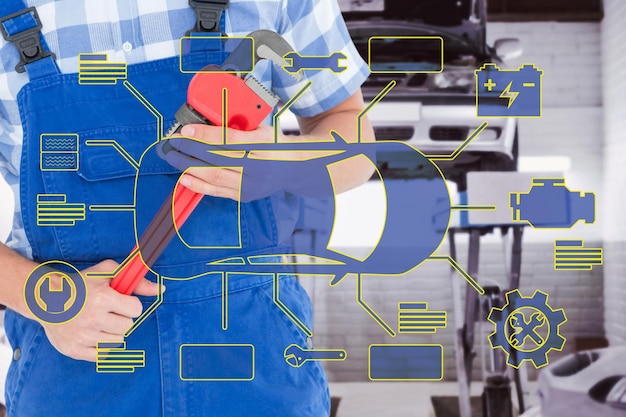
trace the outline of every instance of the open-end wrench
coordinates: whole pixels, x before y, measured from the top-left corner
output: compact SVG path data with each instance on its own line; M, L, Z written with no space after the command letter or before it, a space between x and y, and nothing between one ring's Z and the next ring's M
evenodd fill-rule
M336 52L327 56L303 56L295 52L290 52L283 57L286 61L290 61L290 63L282 68L290 74L299 73L305 70L329 70L335 73L340 73L346 70L346 66L342 65L340 61L346 60L347 56L341 52Z
M254 53L252 59L247 43L241 43L224 62L220 72L200 72L193 77L188 88L187 100L176 113L176 122L167 133L167 137L177 133L187 124L210 124L222 127L223 89L230 91L227 110L228 118L226 122L229 128L250 131L256 129L271 112L278 102L278 98L253 77L243 78L237 75L241 68L249 68L250 60L254 63L261 59L269 59L280 68L288 63L281 57L293 50L285 39L277 33L266 30L259 30L246 35L253 39ZM180 228L205 195L194 192L179 184L163 204L139 240L138 244L117 270L110 286L122 294L131 294L176 234L176 228ZM164 151L161 147L167 147L170 141L164 140L159 145L160 153ZM292 77L297 81L303 78L299 74Z
M61 279L61 288L54 290L50 288L51 282L51 278L49 277L44 278L44 282L41 284L39 296L45 305L45 310L50 313L61 313L67 310L65 306L72 296L72 290L67 279L62 276Z
M284 350L284 357L287 363L291 366L297 368L301 367L306 361L344 361L347 357L347 353L345 350L337 349L304 349L296 344L291 344Z
M530 337L537 346L543 345L545 341L535 330L545 324L545 318L542 313L538 312L533 313L528 323L525 322L525 318L523 313L518 312L511 315L510 319L510 323L515 332L511 337L510 343L514 347L522 346L524 343L527 337Z

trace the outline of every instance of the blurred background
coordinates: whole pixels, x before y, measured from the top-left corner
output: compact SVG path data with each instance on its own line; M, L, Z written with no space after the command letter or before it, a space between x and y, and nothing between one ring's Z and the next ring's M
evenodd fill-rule
M423 50L407 58L406 49L388 46L385 53L377 53L377 70L363 88L369 100L393 79L399 84L372 114L378 139L405 140L426 154L451 153L482 121L476 117L474 71L487 62L495 62L503 68L516 69L528 63L543 71L542 118L489 120L496 127L475 141L455 163L441 164L454 200L458 191L467 191L467 172L517 172L565 178L568 189L595 194L595 223L579 223L570 230L523 230L520 291L527 296L539 289L549 294L552 308L563 308L569 319L560 329L567 342L562 351L549 354L550 364L570 354L592 348L624 346L626 339L626 286L622 285L626 264L626 219L619 214L624 205L626 146L626 2L619 0L436 0L338 0L356 44L366 60L369 36L440 36L444 38L444 68L442 74L402 73L402 65L408 62L428 69L437 63L432 52ZM432 397L452 396L445 401L455 405L459 395L454 316L463 319L462 305L455 305L452 288L464 281L444 262L427 262L405 276L366 278L361 295L385 322L397 325L399 302L427 302L430 310L448 312L448 326L430 334L399 334L392 338L355 302L356 280L350 276L332 289L320 278L302 277L302 281L314 303L315 346L342 349L349 353L346 361L325 363L337 416L435 416ZM371 344L416 344L442 344L444 353L442 382L372 382L368 376L368 351ZM506 287L511 233L502 238L498 228L480 238L477 280L483 285ZM586 271L554 270L554 239L581 239L586 247L603 249L604 263ZM487 339L494 326L480 319L476 329L472 396L482 394L486 368L490 368L491 352ZM378 212L371 199L379 193L374 182L341 198L363 222ZM13 203L9 188L0 181L0 239L8 235ZM538 371L524 364L526 408L541 403L536 395ZM335 237L354 252L366 251L358 228ZM468 266L469 234L460 231L456 243L458 264ZM386 167L410 178L414 171L391 159ZM436 253L447 256L451 249L447 238ZM438 411L437 417L457 416L459 411ZM597 414L610 417L617 408ZM474 410L473 417L482 416L484 411ZM452 224L461 227L459 217ZM282 129L291 129L287 120Z

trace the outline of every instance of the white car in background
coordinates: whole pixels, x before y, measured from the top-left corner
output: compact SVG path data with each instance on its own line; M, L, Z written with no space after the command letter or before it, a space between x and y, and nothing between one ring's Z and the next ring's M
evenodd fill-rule
M493 48L486 45L486 0L390 0L380 1L348 0L340 2L346 23L357 48L364 59L368 60L368 42L371 36L390 37L371 59L370 68L375 69L363 86L364 97L368 102L392 81L398 83L391 91L368 115L373 124L377 140L394 140L405 141L427 155L451 155L485 120L477 118L475 70L487 62L502 63L521 54L521 45L517 39L503 39L496 41ZM467 171L513 171L517 169L518 137L516 118L489 119L488 127L454 161L436 161L446 178L456 182L460 191L465 189ZM387 177L417 178L424 167L408 165L402 155L383 155L378 161L379 167L387 172ZM430 47L425 42L421 48L410 49L398 37L443 37L444 70L439 73L419 73L418 70L431 71L441 65L442 52L440 47ZM288 134L298 134L295 118L285 117L281 122L282 129ZM410 65L414 73L395 72Z

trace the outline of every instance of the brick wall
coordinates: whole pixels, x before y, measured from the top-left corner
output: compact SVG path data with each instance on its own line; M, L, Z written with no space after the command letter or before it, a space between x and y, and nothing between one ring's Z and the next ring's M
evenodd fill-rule
M605 115L604 119L605 129L605 159L604 170L606 203L602 214L611 222L605 226L605 308L607 336L612 344L626 342L626 325L624 321L626 314L626 286L624 282L626 270L626 217L622 214L625 201L626 177L624 167L626 160L626 33L623 26L626 19L626 3L619 0L605 0L605 17L602 26L603 76Z
M563 333L570 340L565 351L571 350L571 341L577 336L603 336L603 313L606 317L607 335L614 341L626 341L626 327L622 324L626 311L626 288L620 284L626 268L626 245L622 237L626 232L626 217L616 215L623 199L617 191L626 189L626 176L620 168L626 161L626 109L623 97L626 93L626 48L621 28L626 18L626 4L618 0L606 0L607 16L603 25L604 37L604 73L600 64L600 25L589 23L500 23L488 25L489 43L500 37L519 37L526 51L522 58L509 64L515 67L529 61L544 70L544 117L540 120L524 120L520 122L521 154L530 156L560 154L572 158L572 170L567 173L568 186L573 189L597 191L598 207L604 207L595 226L580 226L564 234L526 230L522 272L522 290L526 293L538 288L550 293L552 306L565 308L569 321L563 327ZM303 280L313 299L316 321L315 345L322 347L343 347L349 351L349 359L345 362L331 363L328 367L330 379L336 381L367 380L367 347L372 343L440 343L444 345L446 355L446 378L455 378L450 274L446 264L428 263L406 277L367 278L364 285L364 298L392 327L396 327L397 301L428 301L432 309L449 311L449 327L432 336L400 336L392 340L356 303L354 280L349 278L333 289L319 278ZM606 255L606 311L603 312L603 269L598 268L589 273L554 273L551 264L552 238L557 237L585 237L587 245L601 245L603 218L612 220L605 222L605 232L610 241L605 245ZM500 245L497 239L488 237L481 250L480 279L501 280L504 275ZM605 127L607 132L605 176L606 184L603 192L602 157L601 139ZM600 83L602 75L606 81L604 94L607 111L603 122L602 97ZM466 244L460 242L460 262L465 263ZM439 252L448 253L445 244Z
M463 279L457 274L452 275L446 263L435 261L429 261L405 276L365 277L363 285L363 298L391 327L397 330L397 302L428 302L430 310L448 310L448 328L439 330L435 335L400 335L392 339L355 301L356 281L354 277L347 278L337 287L329 288L327 280L307 276L302 280L314 302L315 333L313 341L317 347L342 347L348 351L348 358L345 362L329 363L326 368L332 381L367 381L367 349L371 343L388 343L443 344L445 352L445 379L452 379L456 377L453 342L455 324L451 290L453 282L460 283L464 295L465 285ZM561 327L561 333L569 340L562 354L554 351L549 357L553 360L572 351L574 338L602 336L603 301L602 268L596 268L589 272L570 272L554 271L552 265L552 242L526 242L523 246L522 278L520 291L527 297L539 289L550 294L549 304L554 308L563 308L569 321ZM499 243L482 243L479 270L479 280L483 285L496 284L504 285L506 281L502 248ZM458 261L466 266L467 256L467 239L460 235L457 239ZM482 336L488 352L487 335L493 331L493 326L485 322ZM479 377L480 360L475 361L475 376ZM443 244L438 253L449 253L447 244ZM476 346L478 353L481 340L477 331ZM599 245L601 242L585 241L589 245Z
M599 208L603 205L602 140L603 131L600 50L600 25L591 23L548 23L492 23L488 28L490 45L496 38L515 37L521 38L526 52L522 58L510 63L515 68L524 63L533 63L544 70L544 118L520 121L521 156L561 155L571 157L572 169L566 173L567 183L571 190L595 191ZM367 381L367 349L371 343L436 343L445 345L445 379L454 379L456 375L453 345L453 318L450 270L445 263L429 262L404 277L368 277L364 282L363 297L392 328L397 328L397 302L402 301L428 301L431 309L448 311L449 327L427 336L401 335L392 339L355 301L355 278L347 278L337 287L329 288L327 282L318 278L302 279L313 299L315 318L314 344L320 347L346 348L349 358L344 362L329 363L327 367L331 381ZM602 216L598 215L595 225L579 225L570 231L558 232L525 230L521 290L527 296L538 288L550 294L550 304L555 308L564 308L569 320L562 328L562 334L570 340L562 354L556 352L549 357L553 360L571 350L576 337L604 336L603 271L601 267L588 272L565 272L552 270L553 238L583 238L587 246L602 246ZM481 247L480 282L503 282L505 274L500 240L493 236L485 236ZM466 266L467 241L460 236L458 244L459 261ZM450 253L446 244L438 251L443 254ZM487 326L481 339L486 342ZM481 367L478 359L474 368ZM477 347L481 338L477 336Z

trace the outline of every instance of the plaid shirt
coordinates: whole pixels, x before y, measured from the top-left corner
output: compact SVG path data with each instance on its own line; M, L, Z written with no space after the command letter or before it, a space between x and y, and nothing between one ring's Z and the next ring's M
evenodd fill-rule
M42 32L49 48L57 57L57 63L62 73L75 73L78 69L78 53L99 52L107 53L110 61L134 64L178 55L180 46L179 39L195 24L195 14L186 0L122 0L100 1L70 0L25 0L26 5L36 7L43 24ZM349 57L346 70L339 75L326 71L311 72L307 75L313 84L311 89L294 104L293 112L302 117L313 116L330 109L343 101L356 91L367 76L367 67L352 44L335 0L232 0L225 16L225 31L230 36L243 36L256 29L271 29L281 34L301 55L322 56L337 51L344 52ZM15 198L15 215L8 245L29 258L31 253L22 223L19 197L19 171L23 133L16 98L18 92L28 81L26 74L17 74L14 69L18 56L15 48L0 38L0 173L12 188ZM281 82L286 77L274 75L272 88L284 101L297 92L300 86ZM268 66L260 65L254 71L265 71L258 78L264 82L271 74Z

